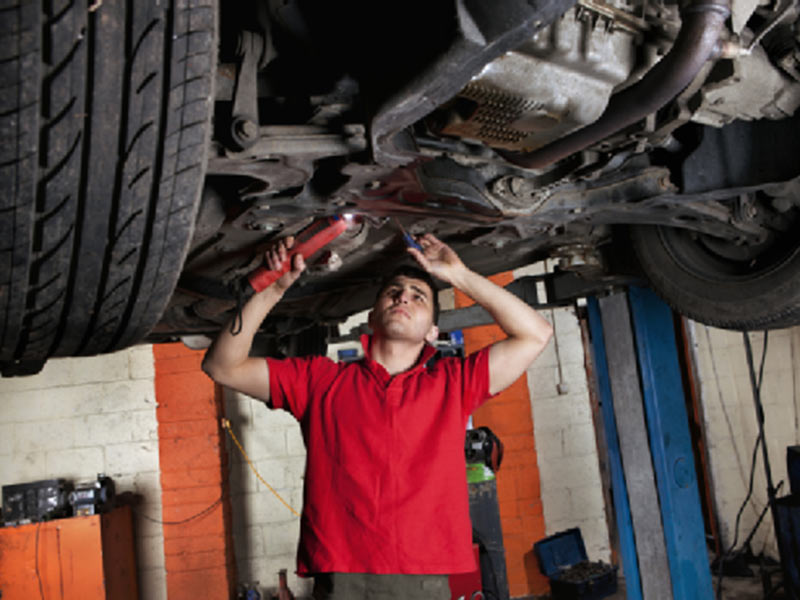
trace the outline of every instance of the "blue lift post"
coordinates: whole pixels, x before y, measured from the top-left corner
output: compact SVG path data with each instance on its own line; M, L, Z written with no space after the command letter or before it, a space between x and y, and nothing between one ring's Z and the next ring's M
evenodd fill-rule
M628 294L634 329L647 422L660 502L662 520L672 581L674 598L685 600L713 598L713 590L705 540L705 532L685 404L671 309L649 289L631 286Z
M597 379L598 394L605 431L605 436L609 461L615 516L618 529L622 567L625 578L627 600L643 600L642 591L630 508L622 463L611 393L602 324L598 303L595 298L589 298L587 304L595 374Z
M649 441L656 481L672 589L672 597L676 600L704 600L713 598L713 589L705 542L705 534L686 412L671 309L651 291L632 286L627 294L635 342ZM591 297L588 303L588 316L604 422L609 447L610 467L623 566L629 600L643 598L627 491L621 462L613 404L610 399L611 393L599 302Z

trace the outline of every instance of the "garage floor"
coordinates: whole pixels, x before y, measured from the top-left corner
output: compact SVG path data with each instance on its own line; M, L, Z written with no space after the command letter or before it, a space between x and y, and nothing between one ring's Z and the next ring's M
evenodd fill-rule
M722 600L765 600L764 594L760 577L755 576L750 578L732 577L728 577L723 580L723 589ZM606 597L610 600L626 600L626 593L624 580L620 579L618 583L618 590L616 594ZM769 598L775 600L781 600L787 597L781 589ZM716 579L714 579L715 593L716 595Z

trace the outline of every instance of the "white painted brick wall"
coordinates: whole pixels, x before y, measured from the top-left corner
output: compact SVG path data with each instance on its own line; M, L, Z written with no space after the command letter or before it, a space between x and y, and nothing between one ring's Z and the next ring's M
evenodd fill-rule
M592 417L584 359L584 351L579 322L572 307L541 312L554 326L554 338L528 371L528 378L546 529L548 536L575 526L580 528L590 560L610 561L610 548L601 483L595 433ZM515 271L515 277L541 274L548 265L540 263Z
M692 322L693 347L695 351L715 503L725 546L733 542L735 518L747 492L753 447L758 433L742 333L720 330ZM765 424L773 481L786 480L786 446L800 444L800 328L770 331L761 394L765 412ZM739 541L747 536L767 502L766 481L759 453L756 471L753 498L743 513L739 530ZM777 556L771 518L768 514L752 542L753 551L757 554L763 550ZM763 345L763 332L750 334L755 368L759 368ZM788 494L788 480L779 494Z
M258 480L234 444L228 440L228 450L231 466L231 499L235 553L239 582L258 582L262 591L277 587L279 569L288 569L288 586L296 596L310 595L312 581L295 576L297 546L299 538L299 518L294 515ZM305 463L305 450L299 425L292 416L281 410L270 410L261 402L226 389L225 400L225 414L230 421L234 432L261 476L299 513L302 507L302 492Z
M0 379L0 486L51 478L64 478L76 482L92 480L101 472L114 479L117 493L132 492L143 500L136 510L155 519L160 519L161 511L153 354L151 346L138 346L125 351L99 357L50 360L40 374L31 377ZM160 524L135 516L136 554L141 599L166 600L166 585L163 550L163 532Z

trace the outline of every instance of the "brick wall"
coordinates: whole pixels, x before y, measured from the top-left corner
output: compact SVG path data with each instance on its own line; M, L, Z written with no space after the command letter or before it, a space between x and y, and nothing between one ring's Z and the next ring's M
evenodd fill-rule
M295 595L310 595L310 580L297 578L294 574L296 550L299 537L299 519L259 481L236 447L229 441L231 501L238 582L260 582L261 589L277 588L279 569L288 569L288 585ZM302 507L302 489L306 454L298 422L285 411L268 409L264 403L232 391L225 391L225 413L232 423L232 428L260 475L299 513Z
M554 337L528 371L527 375L542 494L541 499L544 511L546 536L574 527L580 527L589 559L609 561L611 555L598 460L597 448L585 367L585 356L580 326L573 307L542 311L542 315L554 326ZM542 274L548 266L543 262L513 272L516 277Z
M590 560L610 561L609 537L600 477L596 440L585 367L585 355L579 322L573 307L542 311L554 328L554 338L528 372L528 378L547 536L574 527L580 527ZM514 272L516 277L541 273L544 265L539 264L532 267Z
M689 323L696 358L715 504L724 546L728 547L735 537L734 527L736 515L747 493L753 449L758 431L742 334ZM785 481L779 496L789 493L786 469L786 446L800 444L800 327L769 332L766 360L761 395L765 413L765 428L774 483ZM739 536L739 542L747 536L767 502L765 477L760 452L756 469L753 497L742 514ZM777 557L771 518L768 512L752 543L753 552L757 554L764 548ZM759 332L750 334L755 367L758 371L762 354L764 334Z
M156 372L155 385L158 402L157 412L164 529L164 550L169 600L193 600L197 598L222 599L231 597L235 587L232 541L230 535L230 509L227 480L227 457L223 441L224 431L221 427L222 404L215 385L200 369L203 352L190 350L181 343L154 346Z
M472 421L475 427L488 426L504 444L504 458L496 480L510 596L517 597L532 594L545 594L548 590L547 579L540 574L532 549L532 543L545 536L545 528L537 455L526 377L524 376L474 412ZM465 351L468 355L506 337L497 325L464 329ZM509 272L490 277L498 285L505 286L513 280L513 274ZM457 307L469 306L473 301L456 290L455 303Z
M159 478L156 403L153 382L153 354L150 346L141 346L102 357L50 360L41 373L35 376L0 380L0 486L52 478L65 478L74 482L93 480L101 471L115 480L117 494L128 492L138 495L140 501L134 514L134 527L140 596L148 600L161 600L166 598L162 526L156 521L161 519L161 493Z
M589 399L580 329L577 319L572 308L547 311L547 318L554 324L555 334L554 340L528 373L542 487L542 499L548 535L573 527L580 527L588 555L594 560L610 560L610 549L598 460L595 432Z

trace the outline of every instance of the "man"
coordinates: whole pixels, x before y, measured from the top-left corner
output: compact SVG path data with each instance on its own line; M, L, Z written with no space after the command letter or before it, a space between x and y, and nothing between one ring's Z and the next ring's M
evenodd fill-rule
M303 257L295 256L288 272L243 307L241 334L233 335L225 327L205 356L204 370L216 381L292 413L300 423L307 449L307 459L298 566L300 576L315 575L315 598L350 600L449 598L447 574L474 570L462 439L469 414L483 402L512 384L540 353L553 333L550 324L520 299L467 268L452 249L429 233L418 239L421 249L408 248L422 269L402 269L384 284L368 317L373 335L364 339L365 358L353 364L335 363L324 357L284 360L249 358L249 349L260 323L304 270ZM438 305L430 274L459 289L486 309L508 337L462 360L448 357L430 364L438 331L435 321ZM268 268L278 270L287 259L293 241L290 237L266 253Z

